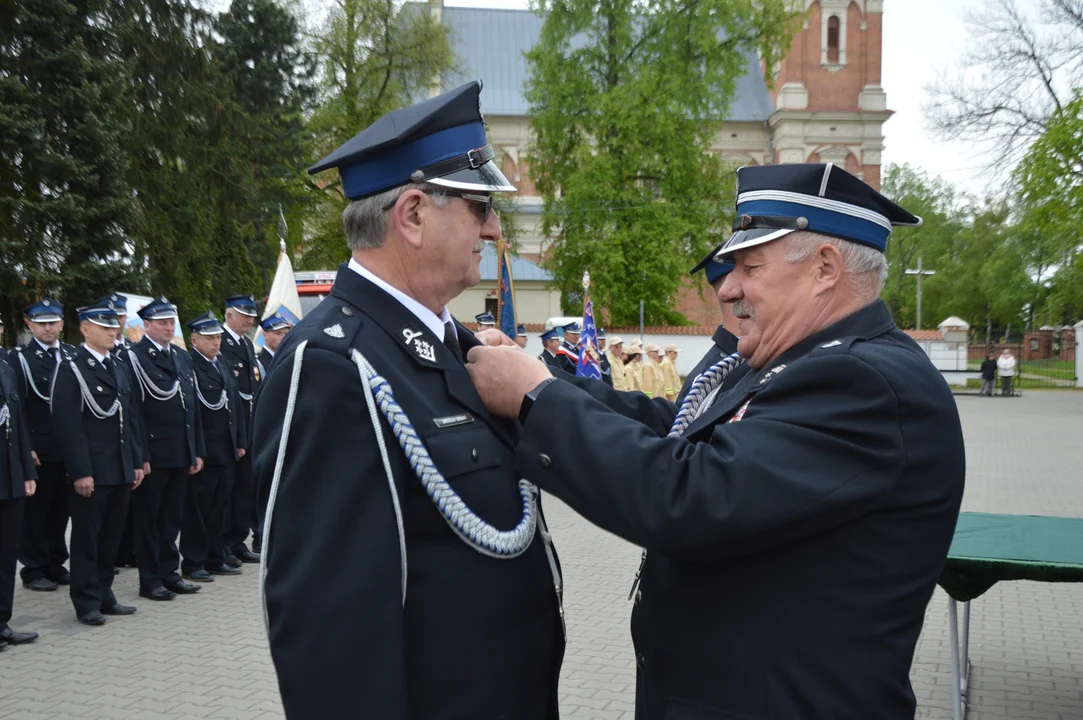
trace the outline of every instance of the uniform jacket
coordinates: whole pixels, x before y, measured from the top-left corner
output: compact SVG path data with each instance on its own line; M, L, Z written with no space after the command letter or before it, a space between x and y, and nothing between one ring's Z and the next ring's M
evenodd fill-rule
M625 366L620 357L615 355L612 351L607 350L605 356L611 370L612 387L616 390L624 391L628 390Z
M643 364L637 359L632 359L624 368L627 387L627 391L642 391L643 387Z
M16 347L9 357L9 362L17 378L24 415L30 432L32 449L36 452L41 462L57 462L63 459L55 437L49 399L55 374L58 367L54 354L46 350L32 338L27 345ZM60 342L59 349L62 360L71 358L77 350L74 346Z
M67 477L71 481L91 475L96 485L105 486L131 484L134 480L134 468L142 469L144 459L141 454L139 444L132 441L140 431L137 415L132 411L138 389L127 365L114 361L108 370L83 346L58 368L54 387L52 409L56 438L62 450ZM111 417L98 419L87 406L76 373L80 375L97 405L107 412L120 399L121 409Z
M643 359L641 366L641 390L650 397L655 397L664 398L663 383L663 377L662 372L657 362L648 357Z
M737 718L744 720L913 719L916 702L907 676L924 614L949 549L963 492L965 461L959 418L951 392L919 346L895 328L885 304L878 301L797 344L767 366L748 372L678 438L665 439L633 417L619 417L596 399L608 392L596 382L591 396L566 381L544 387L527 418L516 454L516 469L599 526L649 549L631 621L637 666L636 716L639 720ZM615 454L631 472L609 473ZM627 398L613 393L614 409Z
M564 647L554 582L540 533L524 553L513 559L494 559L476 552L453 532L428 497L381 414L380 427L404 521L407 552L406 604L402 600L402 570L394 507L358 371L349 353L358 350L387 381L439 470L472 510L498 528L513 528L521 517L521 501L512 467L514 426L490 417L463 367L421 321L378 287L343 264L329 296L284 338L273 371L261 388L254 414L254 471L261 488L273 478L297 347L306 341L294 416L274 508L265 521L266 600L270 647L287 716L292 718L369 717L383 720L478 719L537 720L557 718L556 685ZM463 352L478 341L459 325L458 336Z
M168 391L179 379L181 392L166 401L157 400L137 382L135 386L135 397L141 408L140 419L145 425L146 450L149 457L145 457L152 467L175 468L194 466L197 457L204 457L205 449L201 418L197 410L198 402L195 393L195 379L190 356L171 343L164 351L159 351L149 337L145 337L130 350L129 361L134 376L137 372L132 356L156 387Z
M257 360L262 370L260 373L261 377L265 376L270 369L274 356L275 355L265 348L260 350L257 356Z
M578 349L563 339L557 352L556 357L557 367L564 371L574 375L576 372L578 364Z
M240 401L234 377L219 357L214 365L193 348L190 353L199 390L204 400L213 405L218 405L224 390L226 394L226 404L218 410L211 410L198 398L205 448L204 462L209 465L224 465L237 459L236 450L247 448L247 429L244 414L239 411Z
M668 356L663 358L659 366L662 374L662 396L669 401L675 401L681 386L680 378L675 365Z
M235 340L228 330L224 330L218 360L231 370L235 378L238 392L241 396L240 412L246 415L246 421L250 421L253 401L262 379L253 343L247 336L241 336L239 343Z
M0 405L6 405L9 413L7 424L0 431L0 500L11 500L25 497L25 481L38 478L32 459L30 436L26 425L20 389L14 372L6 362L0 361Z
M551 367L561 368L561 364L555 354L551 353L546 349L543 349L542 353L539 354L538 359L542 361Z
M607 353L601 352L599 355L599 363L603 382L612 388L613 385L613 379L612 370Z

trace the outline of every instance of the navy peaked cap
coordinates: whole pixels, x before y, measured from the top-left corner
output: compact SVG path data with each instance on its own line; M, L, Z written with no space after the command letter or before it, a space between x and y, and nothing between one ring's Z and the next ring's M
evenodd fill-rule
M578 322L573 322L569 324L562 327L563 331L567 333L577 334L581 334L581 327Z
M25 311L25 316L30 320L34 322L55 322L63 319L63 305L55 300L46 297L30 305Z
M111 304L114 308L118 315L128 315L127 306L128 299L125 295L115 292L114 292L98 300L98 304L105 303Z
M489 313L485 312L475 316L476 323L482 324L495 325L495 320L494 316Z
M528 335L526 329L525 324L518 324L516 332L517 336L522 336L524 337Z
M87 321L100 326L115 329L120 327L119 319L115 310L112 304L108 302L99 302L92 305L76 308L80 322Z
M203 335L216 335L224 333L223 327L213 311L206 312L186 324L190 332Z
M177 308L163 296L157 299L152 301L138 311L138 315L145 321L150 320L178 319Z
M735 265L731 262L723 262L715 259L722 248L724 243L718 245L713 249L694 267L689 272L689 274L695 274L701 270L704 271L708 283L712 284L723 277L734 269Z
M515 190L493 161L495 154L487 140L480 105L481 82L474 81L414 105L389 112L310 168L311 174L334 168L339 170L345 195L353 201L409 183L429 183L458 190L488 192Z
M558 338L561 332L561 327L554 327L544 332L540 335L541 341L546 341L551 339Z
M737 212L733 225L733 234L724 244L716 259L724 262L732 259L734 252L778 239L798 230L804 230L849 240L884 252L892 227L900 225L916 226L922 224L920 219L840 167L827 163L754 166L740 168L737 172Z
M254 298L250 295L241 294L228 297L225 301L225 305L226 309L233 309L245 315L254 317L257 316L257 307Z
M290 323L280 315L277 313L263 320L260 325L263 331L273 331L285 329L291 327Z

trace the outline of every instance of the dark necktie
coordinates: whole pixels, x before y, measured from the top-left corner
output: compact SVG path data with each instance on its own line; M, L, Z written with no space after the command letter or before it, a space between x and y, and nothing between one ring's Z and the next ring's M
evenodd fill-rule
M450 321L444 324L444 344L460 363L464 362L455 327L453 322Z

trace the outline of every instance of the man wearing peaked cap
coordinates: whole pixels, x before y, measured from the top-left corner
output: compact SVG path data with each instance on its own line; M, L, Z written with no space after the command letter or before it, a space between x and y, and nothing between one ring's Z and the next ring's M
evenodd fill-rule
M734 233L718 256L734 264L717 291L739 320L739 355L722 358L695 380L668 432L659 421L664 401L643 402L595 384L549 379L549 370L533 359L500 347L471 350L472 379L492 412L521 422L515 469L598 525L647 549L647 556L633 593L632 630L637 662L636 716L640 720L701 716L814 720L846 717L910 720L916 705L908 675L924 615L950 545L963 493L965 458L958 412L949 390L923 350L897 329L879 294L887 270L883 252L892 225L918 223L917 218L843 170L829 164L740 168ZM719 391L743 356L749 371L724 393ZM616 455L631 472L607 473Z
M479 326L479 330L488 327L495 327L496 323L495 317L489 313L485 312L475 316L475 319Z
M250 435L252 405L263 377L254 344L248 335L258 319L256 303L251 295L239 294L226 298L224 330L220 360L234 376L240 398L239 413L244 416L244 424ZM257 564L260 558L261 535L257 504L257 490L250 457L246 455L237 460L224 540L226 546L223 551L227 564L237 568L242 563ZM252 549L245 544L251 534Z
M612 388L614 384L613 372L606 349L607 343L607 337L604 329L600 328L596 328L596 336L598 347L599 359L599 363L602 374L602 380Z
M578 365L578 344L581 331L580 323L574 322L562 327L563 338L556 352L558 368L575 376Z
M528 336L525 325L521 323L517 327L515 341L518 346L525 349L528 342Z
M188 477L203 469L205 451L201 417L197 407L194 372L190 356L173 344L178 308L161 296L138 311L145 328L145 336L128 351L128 359L139 387L137 397L141 420L145 426L145 483L132 498L133 543L137 557L140 596L157 601L172 601L175 596L197 593L201 587L183 581L179 573L180 558L176 542L182 523Z
M114 564L132 489L139 488L144 478L144 459L137 439L143 432L135 406L138 389L128 367L109 355L119 322L112 305L101 303L79 309L80 330L85 342L72 356L62 362L56 374L52 397L56 434L68 479L71 520L71 578L70 595L78 618L84 624L94 626L106 624L106 616L132 615L136 608L120 604L113 592Z
M33 338L25 345L14 348L8 361L14 371L24 416L30 432L32 454L37 470L37 492L26 500L22 542L18 557L23 565L20 575L24 586L37 591L53 591L60 585L68 585L70 576L64 565L69 556L65 537L69 518L67 489L62 456L55 434L50 402L54 377L60 364L75 353L76 348L60 341L63 325L63 304L46 297L30 305L24 312L24 321Z
M544 331L540 336L543 346L543 352L537 357L547 365L553 367L561 367L560 361L557 356L557 353L561 344L560 329L559 327Z
M680 351L676 344L667 344L664 349L664 355L661 359L659 366L662 374L663 396L670 402L675 402L681 386L679 374L676 367L676 361Z
M239 575L241 570L225 564L223 534L237 460L247 454L247 430L244 417L240 412L236 380L219 356L224 329L212 310L187 323L190 334L190 354L196 378L195 386L203 430L205 452L203 469L188 478L180 540L182 577L197 582L212 582L215 575Z
M282 341L291 328L290 323L280 315L276 313L265 319L260 323L264 341L263 347L257 357L261 370L261 375L265 376L271 366L275 354L278 350Z
M253 458L261 493L266 493L264 608L284 708L289 717L340 717L356 714L362 697L366 717L393 719L496 718L551 720L558 714L556 685L564 647L559 564L547 534L539 500L529 484L521 484L510 461L517 431L513 423L490 416L472 386L463 359L470 347L497 338L513 342L495 327L472 333L452 318L447 304L479 281L484 244L502 239L491 193L514 190L494 164L479 107L480 83L474 82L382 117L310 170L338 170L349 204L342 215L351 261L340 267L330 295L286 335L255 407Z

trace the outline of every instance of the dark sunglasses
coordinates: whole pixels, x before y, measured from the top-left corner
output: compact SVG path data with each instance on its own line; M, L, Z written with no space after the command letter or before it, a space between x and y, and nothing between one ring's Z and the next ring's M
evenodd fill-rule
M458 197L467 201L475 214L483 225L487 221L492 211L493 204L493 200L491 195L474 194L451 190L446 190L442 188L438 191L422 190L427 194L431 194L435 192L440 192L452 197ZM397 199L383 207L384 212L390 209L396 204Z

